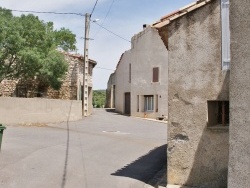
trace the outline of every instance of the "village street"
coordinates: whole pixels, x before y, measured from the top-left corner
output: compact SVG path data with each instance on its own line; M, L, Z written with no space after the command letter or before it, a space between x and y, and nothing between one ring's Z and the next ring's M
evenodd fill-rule
M138 118L123 116L112 112L108 112L104 109L94 110L93 115L76 122L53 124L21 125L7 125L4 133L0 158L0 188L100 188L146 188L151 186L147 184L166 163L167 124L162 122L150 121Z

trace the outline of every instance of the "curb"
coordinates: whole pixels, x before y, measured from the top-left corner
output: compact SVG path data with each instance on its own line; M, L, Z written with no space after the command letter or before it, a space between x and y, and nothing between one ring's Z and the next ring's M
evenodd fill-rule
M162 120L158 120L149 118L145 118L133 116L130 116L137 119L147 120L148 121L152 121L160 123L167 124L168 122L169 121Z

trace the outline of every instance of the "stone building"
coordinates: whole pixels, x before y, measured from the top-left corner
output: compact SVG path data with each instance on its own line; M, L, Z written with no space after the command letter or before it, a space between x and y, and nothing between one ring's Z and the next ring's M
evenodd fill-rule
M230 72L230 131L229 142L230 146L229 151L229 165L228 188L243 188L250 187L250 117L250 82L249 84L250 76L250 34L249 30L250 26L250 1L230 1L230 18L231 40L231 57L232 63Z
M0 84L0 96L5 97L21 97L28 98L39 97L51 99L60 99L77 100L81 100L82 96L83 72L82 74L83 68L83 56L66 53L64 53L65 58L66 62L70 65L68 67L68 71L61 87L58 91L51 88L44 87L40 84L38 85L35 80L28 80L24 81L20 80L3 80ZM91 59L89 62L89 81L88 86L89 94L88 98L89 102L89 112L92 113L92 79L93 69L97 63Z
M106 102L105 107L108 108L115 108L115 73L112 73L109 78L107 85L106 94Z
M156 29L145 25L143 30L132 38L132 44L131 49L125 52L122 56L117 66L115 73L116 80L115 101L116 111L121 113L139 117L158 118L167 118L167 90L168 68L167 70L168 62L168 52Z
M168 50L168 108L168 116L169 120L168 127L167 174L167 180L168 184L185 185L196 187L222 188L227 186L228 163L229 149L229 78L230 52L228 4L227 0L200 0L165 16L158 22L152 25L159 30L159 32Z

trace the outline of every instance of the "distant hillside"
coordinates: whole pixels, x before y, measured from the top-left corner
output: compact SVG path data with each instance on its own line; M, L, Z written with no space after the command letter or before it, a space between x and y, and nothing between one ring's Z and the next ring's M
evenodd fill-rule
M106 96L106 90L93 90L93 104L94 108L101 108L105 106Z

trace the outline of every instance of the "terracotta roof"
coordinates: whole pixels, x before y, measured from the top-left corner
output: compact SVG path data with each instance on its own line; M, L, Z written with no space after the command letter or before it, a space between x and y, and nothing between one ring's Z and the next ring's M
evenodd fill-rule
M174 20L184 15L205 5L211 2L213 0L199 0L186 6L182 8L164 16L158 21L152 24L152 28L153 27L158 29L167 25L173 20Z

